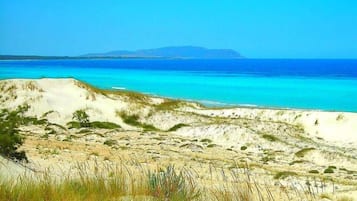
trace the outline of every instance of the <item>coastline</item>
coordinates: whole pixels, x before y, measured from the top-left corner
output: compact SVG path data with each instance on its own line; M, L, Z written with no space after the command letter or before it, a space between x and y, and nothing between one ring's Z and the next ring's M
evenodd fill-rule
M353 71L356 61L332 61L328 60L314 61L292 61L270 60L266 62L257 60L215 60L211 61L199 60L123 60L94 61L90 60L72 61L68 60L21 62L8 62L0 67L2 77L11 78L15 76L20 78L63 77L71 76L85 81L103 89L109 89L116 86L143 93L155 94L162 96L205 102L206 100L229 104L240 107L244 107L246 103L265 108L282 108L333 111L331 110L357 112L357 105L352 101L356 99L357 89L356 73ZM347 66L341 70L335 66ZM291 69L298 69L298 72L291 72ZM60 71L63 67L66 71ZM325 66L323 71L322 66Z

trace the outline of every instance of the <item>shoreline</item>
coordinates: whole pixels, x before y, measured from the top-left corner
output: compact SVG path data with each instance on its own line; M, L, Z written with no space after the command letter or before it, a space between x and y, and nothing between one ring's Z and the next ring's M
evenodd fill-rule
M203 100L189 99L166 96L157 95L149 92L143 92L132 90L130 90L124 87L112 87L108 89L98 87L98 89L116 91L124 91L141 94L157 98L169 99L199 104L207 109L231 109L238 108L259 109L280 110L293 110L311 112L315 111L318 112L333 112L337 113L341 112L346 113L357 113L357 111L342 111L336 110L320 109L298 108L290 107L268 106L261 106L254 104L244 103L240 104L228 103L220 102L213 100ZM91 84L80 80L79 81L89 84ZM208 104L206 103L205 105L205 102L213 102ZM48 79L52 79L54 78L50 78ZM47 78L42 78L45 79ZM77 78L72 78L75 79Z
M140 94L151 97L156 98L168 99L180 101L193 103L198 104L207 109L232 109L237 108L257 109L280 110L292 110L310 112L315 112L313 111L319 112L348 113L352 113L356 114L357 111L353 111L333 110L325 109L303 108L286 107L274 106L260 106L255 104L243 103L242 104L226 103L213 100L201 100L191 99L179 98L161 95L154 94L149 92L144 92L132 90L128 89L124 87L109 87L111 88L94 87L100 90L108 91L117 92L123 91L131 93ZM15 80L27 80L56 79L73 79L89 85L94 86L90 83L73 77L40 77L38 78L8 78L0 79L0 81ZM212 102L212 104L205 104L205 102Z

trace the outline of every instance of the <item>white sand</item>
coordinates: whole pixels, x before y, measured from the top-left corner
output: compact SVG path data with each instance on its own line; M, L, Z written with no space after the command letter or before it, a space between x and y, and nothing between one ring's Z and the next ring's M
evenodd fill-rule
M16 79L0 81L1 96L0 108L14 108L25 103L31 105L29 115L34 115L40 118L46 113L48 113L45 117L51 122L63 125L72 120L73 111L84 109L89 115L91 121L106 121L116 123L126 130L141 130L141 128L125 124L117 114L119 110L139 114L143 122L150 124L164 131L180 123L189 125L176 130L174 134L191 137L201 144L200 139L207 138L212 140L214 144L220 145L223 150L230 148L238 152L242 146L249 144L249 149L241 154L247 153L248 158L261 163L261 159L265 156L265 151L273 150L276 156L276 161L269 161L270 164L290 168L297 168L299 164L292 166L288 163L297 160L304 160L309 162L300 164L300 168L303 168L305 173L309 170L318 168L321 173L329 165L335 165L352 170L357 170L357 163L355 158L357 151L357 113L316 111L310 110L294 110L251 108L212 109L200 107L194 104L188 104L184 106L163 111L155 111L154 105L162 103L165 99L156 97L149 98L146 102L138 107L138 100L125 98L124 95L105 95L88 90L79 82L73 79L41 79L35 80ZM295 127L304 128L303 137L312 138L313 142L300 142L298 138L292 137ZM260 132L267 132L290 142L290 144L286 143L272 142L263 138ZM13 169L15 175L26 170L14 163L8 163L0 169L0 173L6 171L4 167ZM297 158L294 154L303 148L310 147L316 148L307 156L303 158ZM339 171L335 176L347 175ZM103 145L104 138L98 143ZM167 132L155 132L167 135ZM225 117L222 120L216 117ZM33 133L38 133L30 128ZM279 131L278 126L283 127ZM56 137L62 137L61 133ZM297 142L300 146L294 146ZM94 137L90 135L85 138ZM47 162L43 159L42 163Z

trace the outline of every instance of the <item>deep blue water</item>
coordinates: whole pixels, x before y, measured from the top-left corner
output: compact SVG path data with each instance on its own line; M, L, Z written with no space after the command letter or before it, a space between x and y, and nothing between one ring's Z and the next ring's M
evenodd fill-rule
M0 79L19 78L64 77L73 77L87 82L98 87L109 89L115 87L163 96L200 101L207 104L253 105L264 107L277 107L344 111L357 112L357 60L323 60L299 59L295 60L283 59L257 59L223 60L174 60L142 59L116 59L114 60L44 60L22 61L0 61Z

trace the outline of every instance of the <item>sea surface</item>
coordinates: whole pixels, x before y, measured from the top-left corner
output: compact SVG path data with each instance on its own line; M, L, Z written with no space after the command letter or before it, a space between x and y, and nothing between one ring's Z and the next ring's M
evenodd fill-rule
M106 59L98 60L91 59L87 60L36 60L14 61L0 61L0 79L23 78L45 78L72 77L84 81L100 88L117 90L122 89L131 90L161 96L198 101L209 106L223 105L227 106L232 105L266 107L311 109L335 111L344 111L357 112L357 60L341 60L285 59L243 59L219 60L171 59Z

